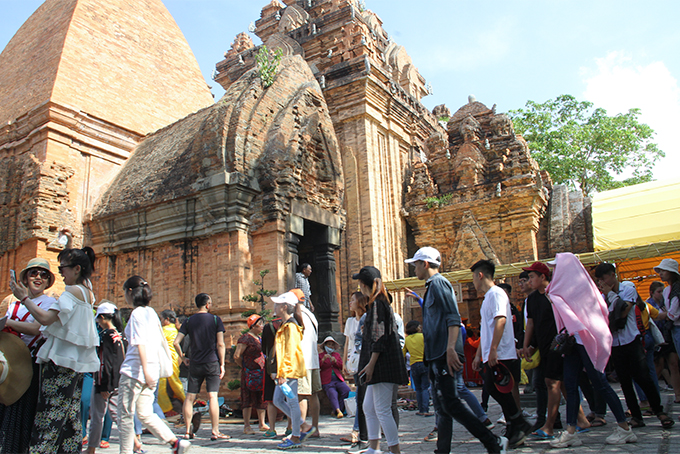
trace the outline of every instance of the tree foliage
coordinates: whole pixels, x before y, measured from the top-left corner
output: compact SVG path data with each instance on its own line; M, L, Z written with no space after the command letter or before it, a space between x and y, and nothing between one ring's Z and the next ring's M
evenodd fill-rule
M602 191L652 180L652 165L665 155L652 140L654 133L651 127L638 121L640 109L630 109L627 113L609 116L603 108L593 108L593 104L587 101L579 101L571 95L563 95L541 104L528 100L524 109L510 111L515 130L527 140L532 156L543 170L547 170L556 184L567 184L573 188L578 188L588 196L594 191ZM631 175L627 179L617 180L623 173Z
M283 53L281 49L277 49L272 52L264 45L263 45L256 54L255 57L258 67L258 71L263 87L267 88L272 85L276 76Z

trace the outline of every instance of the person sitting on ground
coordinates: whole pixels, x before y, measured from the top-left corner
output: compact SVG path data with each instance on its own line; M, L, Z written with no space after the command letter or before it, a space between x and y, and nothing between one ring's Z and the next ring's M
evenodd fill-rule
M345 409L344 399L348 397L350 390L344 379L342 372L342 359L337 351L341 348L332 336L327 336L321 345L322 350L319 354L320 371L322 387L328 398L333 409L333 415L339 419L343 417Z

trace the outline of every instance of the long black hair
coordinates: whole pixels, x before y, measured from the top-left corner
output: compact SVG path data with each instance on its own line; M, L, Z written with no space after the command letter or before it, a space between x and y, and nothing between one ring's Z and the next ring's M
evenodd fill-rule
M80 284L87 279L89 279L94 271L95 254L93 249L87 246L81 249L73 249L75 248L61 250L57 258L61 263L62 259L68 262L68 264L72 266L79 265L81 269L80 274L76 282Z
M131 292L131 297L134 307L148 306L153 296L152 290L148 283L140 276L133 276L128 278L123 285L124 291Z
M119 333L124 333L124 326L121 315L120 310L116 309L113 314L100 314L99 317L111 321L115 328Z

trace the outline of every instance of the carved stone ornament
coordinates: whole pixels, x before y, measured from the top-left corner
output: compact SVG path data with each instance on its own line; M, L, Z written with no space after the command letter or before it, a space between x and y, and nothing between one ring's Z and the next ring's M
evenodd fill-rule
M310 18L309 14L302 8L296 4L286 7L284 10L278 25L277 30L282 33L287 33L300 27L308 23Z
M490 124L492 131L494 137L507 136L514 136L514 128L513 124L511 120L507 115L503 114L498 114L491 120Z

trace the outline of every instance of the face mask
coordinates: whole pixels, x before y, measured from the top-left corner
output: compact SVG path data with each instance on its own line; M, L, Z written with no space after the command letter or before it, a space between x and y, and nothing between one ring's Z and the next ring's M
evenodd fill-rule
M328 346L324 346L325 350L328 354L332 354L334 351L334 349Z

